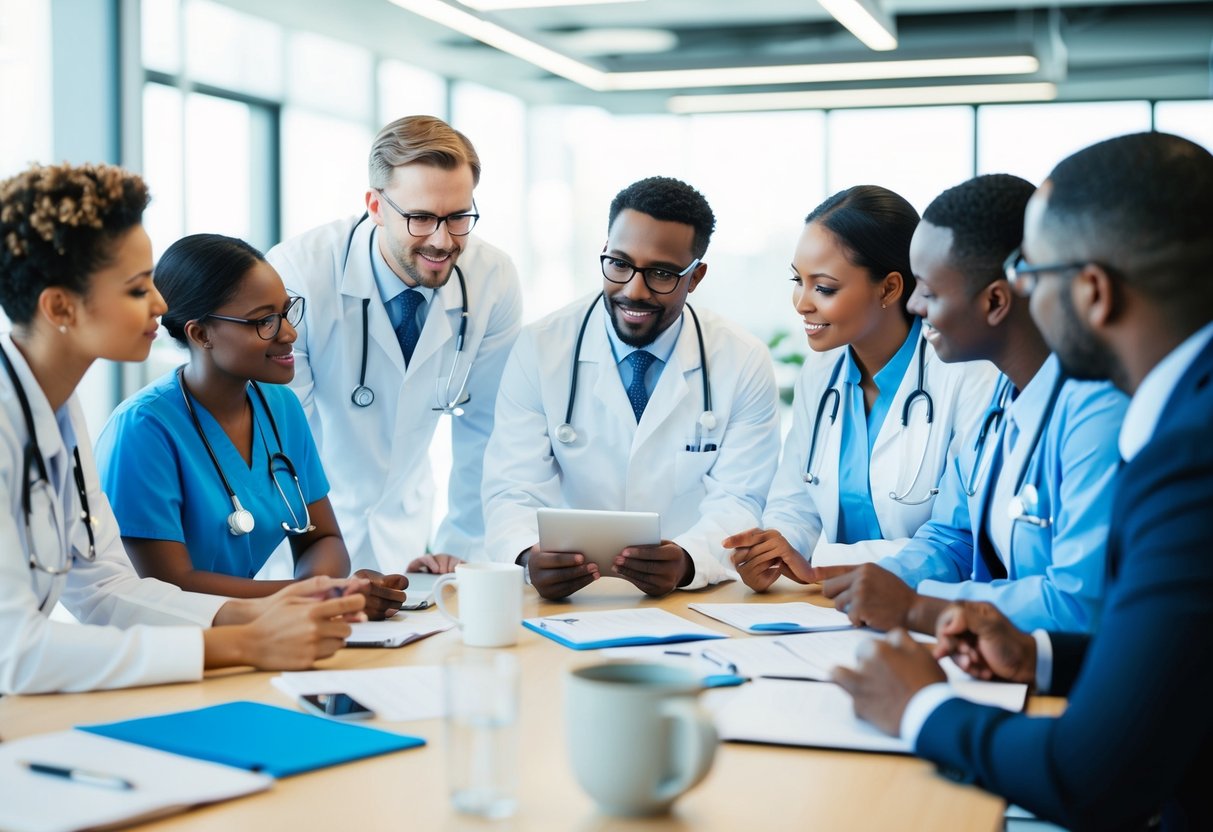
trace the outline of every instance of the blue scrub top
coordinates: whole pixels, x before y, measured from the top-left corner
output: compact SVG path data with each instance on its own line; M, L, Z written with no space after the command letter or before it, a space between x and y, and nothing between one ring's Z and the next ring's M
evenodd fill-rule
M870 485L871 451L903 379L915 357L921 330L921 319L915 317L905 340L893 357L874 376L878 394L870 410L865 413L864 393L860 386L861 374L850 346L846 351L841 378L843 408L839 482L839 509L836 542L846 544L884 538L873 504Z
M210 413L195 399L191 399L200 424L237 497L256 520L252 533L235 537L228 531L227 518L233 510L231 500L189 415L174 370L123 402L105 425L95 449L101 481L124 537L177 541L186 545L195 569L252 579L286 536L281 522L295 524L269 472L269 456L279 451L269 419L257 394L249 389L254 416L252 463L250 467ZM287 386L260 384L277 426L285 454L295 466L305 503L310 504L328 495L329 487L302 406ZM301 525L304 519L298 491L289 476L279 475L279 482Z

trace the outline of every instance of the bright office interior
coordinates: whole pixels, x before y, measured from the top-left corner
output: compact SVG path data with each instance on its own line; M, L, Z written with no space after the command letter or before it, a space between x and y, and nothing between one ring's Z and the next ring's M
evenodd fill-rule
M622 186L656 173L682 178L705 193L719 221L707 258L711 272L691 301L726 313L772 344L783 385L791 385L800 338L779 339L796 328L787 268L804 216L829 193L863 182L890 186L921 209L940 191L977 173L1013 172L1038 183L1065 154L1105 137L1152 128L1180 134L1213 148L1213 2L1052 0L389 0L0 0L0 179L35 161L113 161L145 174L154 197L145 222L158 253L183 234L207 231L243 237L262 249L325 221L362 211L369 141L380 126L404 114L427 113L444 118L471 137L483 160L477 233L511 254L519 270L528 322L596 289L609 200ZM161 340L146 367L95 366L80 391L94 436L118 401L183 358L175 346ZM442 471L444 442L437 441L436 469Z

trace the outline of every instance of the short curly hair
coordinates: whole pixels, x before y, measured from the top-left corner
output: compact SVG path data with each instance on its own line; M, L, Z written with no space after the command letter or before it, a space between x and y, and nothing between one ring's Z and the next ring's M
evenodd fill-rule
M963 273L970 292L974 295L1004 275L1002 265L1005 259L1020 243L1023 237L1025 209L1036 187L1026 180L1012 174L987 174L970 179L943 192L930 203L924 212L923 219L933 225L953 231L951 259Z
M715 217L705 197L696 189L678 179L656 176L638 181L619 192L611 202L608 221L608 233L619 213L625 209L635 210L662 221L670 221L690 225L694 230L692 254L697 258L702 258L706 252L715 226Z
M116 166L101 164L64 165L34 166L0 183L0 305L13 323L25 325L32 321L42 290L52 286L60 286L83 296L88 294L90 276L109 263L115 239L140 223L149 199L147 187L139 176Z

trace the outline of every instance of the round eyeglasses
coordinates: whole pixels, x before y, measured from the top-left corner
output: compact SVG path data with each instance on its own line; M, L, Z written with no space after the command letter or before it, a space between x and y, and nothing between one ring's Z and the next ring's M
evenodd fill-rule
M284 318L294 327L298 327L302 320L305 308L305 301L303 297L297 296L289 299L284 312L270 314L260 318L250 319L214 314L205 315L201 320L213 319L255 326L258 336L264 340L273 340L280 333L281 323Z
M618 284L627 284L638 272L650 291L656 294L667 294L674 291L681 279L692 272L701 262L699 258L694 259L686 268L677 272L665 268L655 267L640 268L626 260L603 253L600 257L602 275L610 282Z

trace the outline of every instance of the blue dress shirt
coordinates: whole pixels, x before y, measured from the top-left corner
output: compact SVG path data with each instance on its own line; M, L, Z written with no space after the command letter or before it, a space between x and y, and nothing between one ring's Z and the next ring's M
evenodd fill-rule
M865 411L864 392L860 386L861 374L851 348L847 349L840 378L843 404L840 453L839 508L836 542L846 544L884 538L872 500L870 484L871 453L881 428L904 377L915 357L921 330L921 319L916 317L904 342L891 359L872 377L879 392L870 410Z
M371 264L373 275L382 301L388 313L393 330L399 329L402 313L399 298L405 291L412 289L422 295L424 301L419 304L415 313L419 331L424 328L427 313L433 299L434 289L422 286L410 287L389 267L377 243L378 231L373 232Z
M204 433L237 496L256 521L252 533L235 537L228 531L227 518L234 508L186 408L174 371L151 384L121 404L104 427L95 449L101 483L124 537L174 541L186 545L195 569L252 579L285 537L281 522L295 523L269 473L269 455L279 450L268 418L256 393L248 391L255 416L251 465L247 463L213 416L195 399L192 403ZM302 406L288 386L261 384L283 444L282 450L295 466L304 499L308 505L326 496L329 488ZM304 517L298 491L288 476L278 475L279 482L300 524Z
M645 387L650 398L653 394L664 367L668 362L675 347L683 325L682 316L668 327L651 343L642 347L633 347L620 340L611 321L609 311L603 317L609 341L623 387L626 391L631 385L633 371L631 363L627 359L632 352L642 349L653 355L655 359L649 367L645 375ZM604 298L604 303L610 303Z

